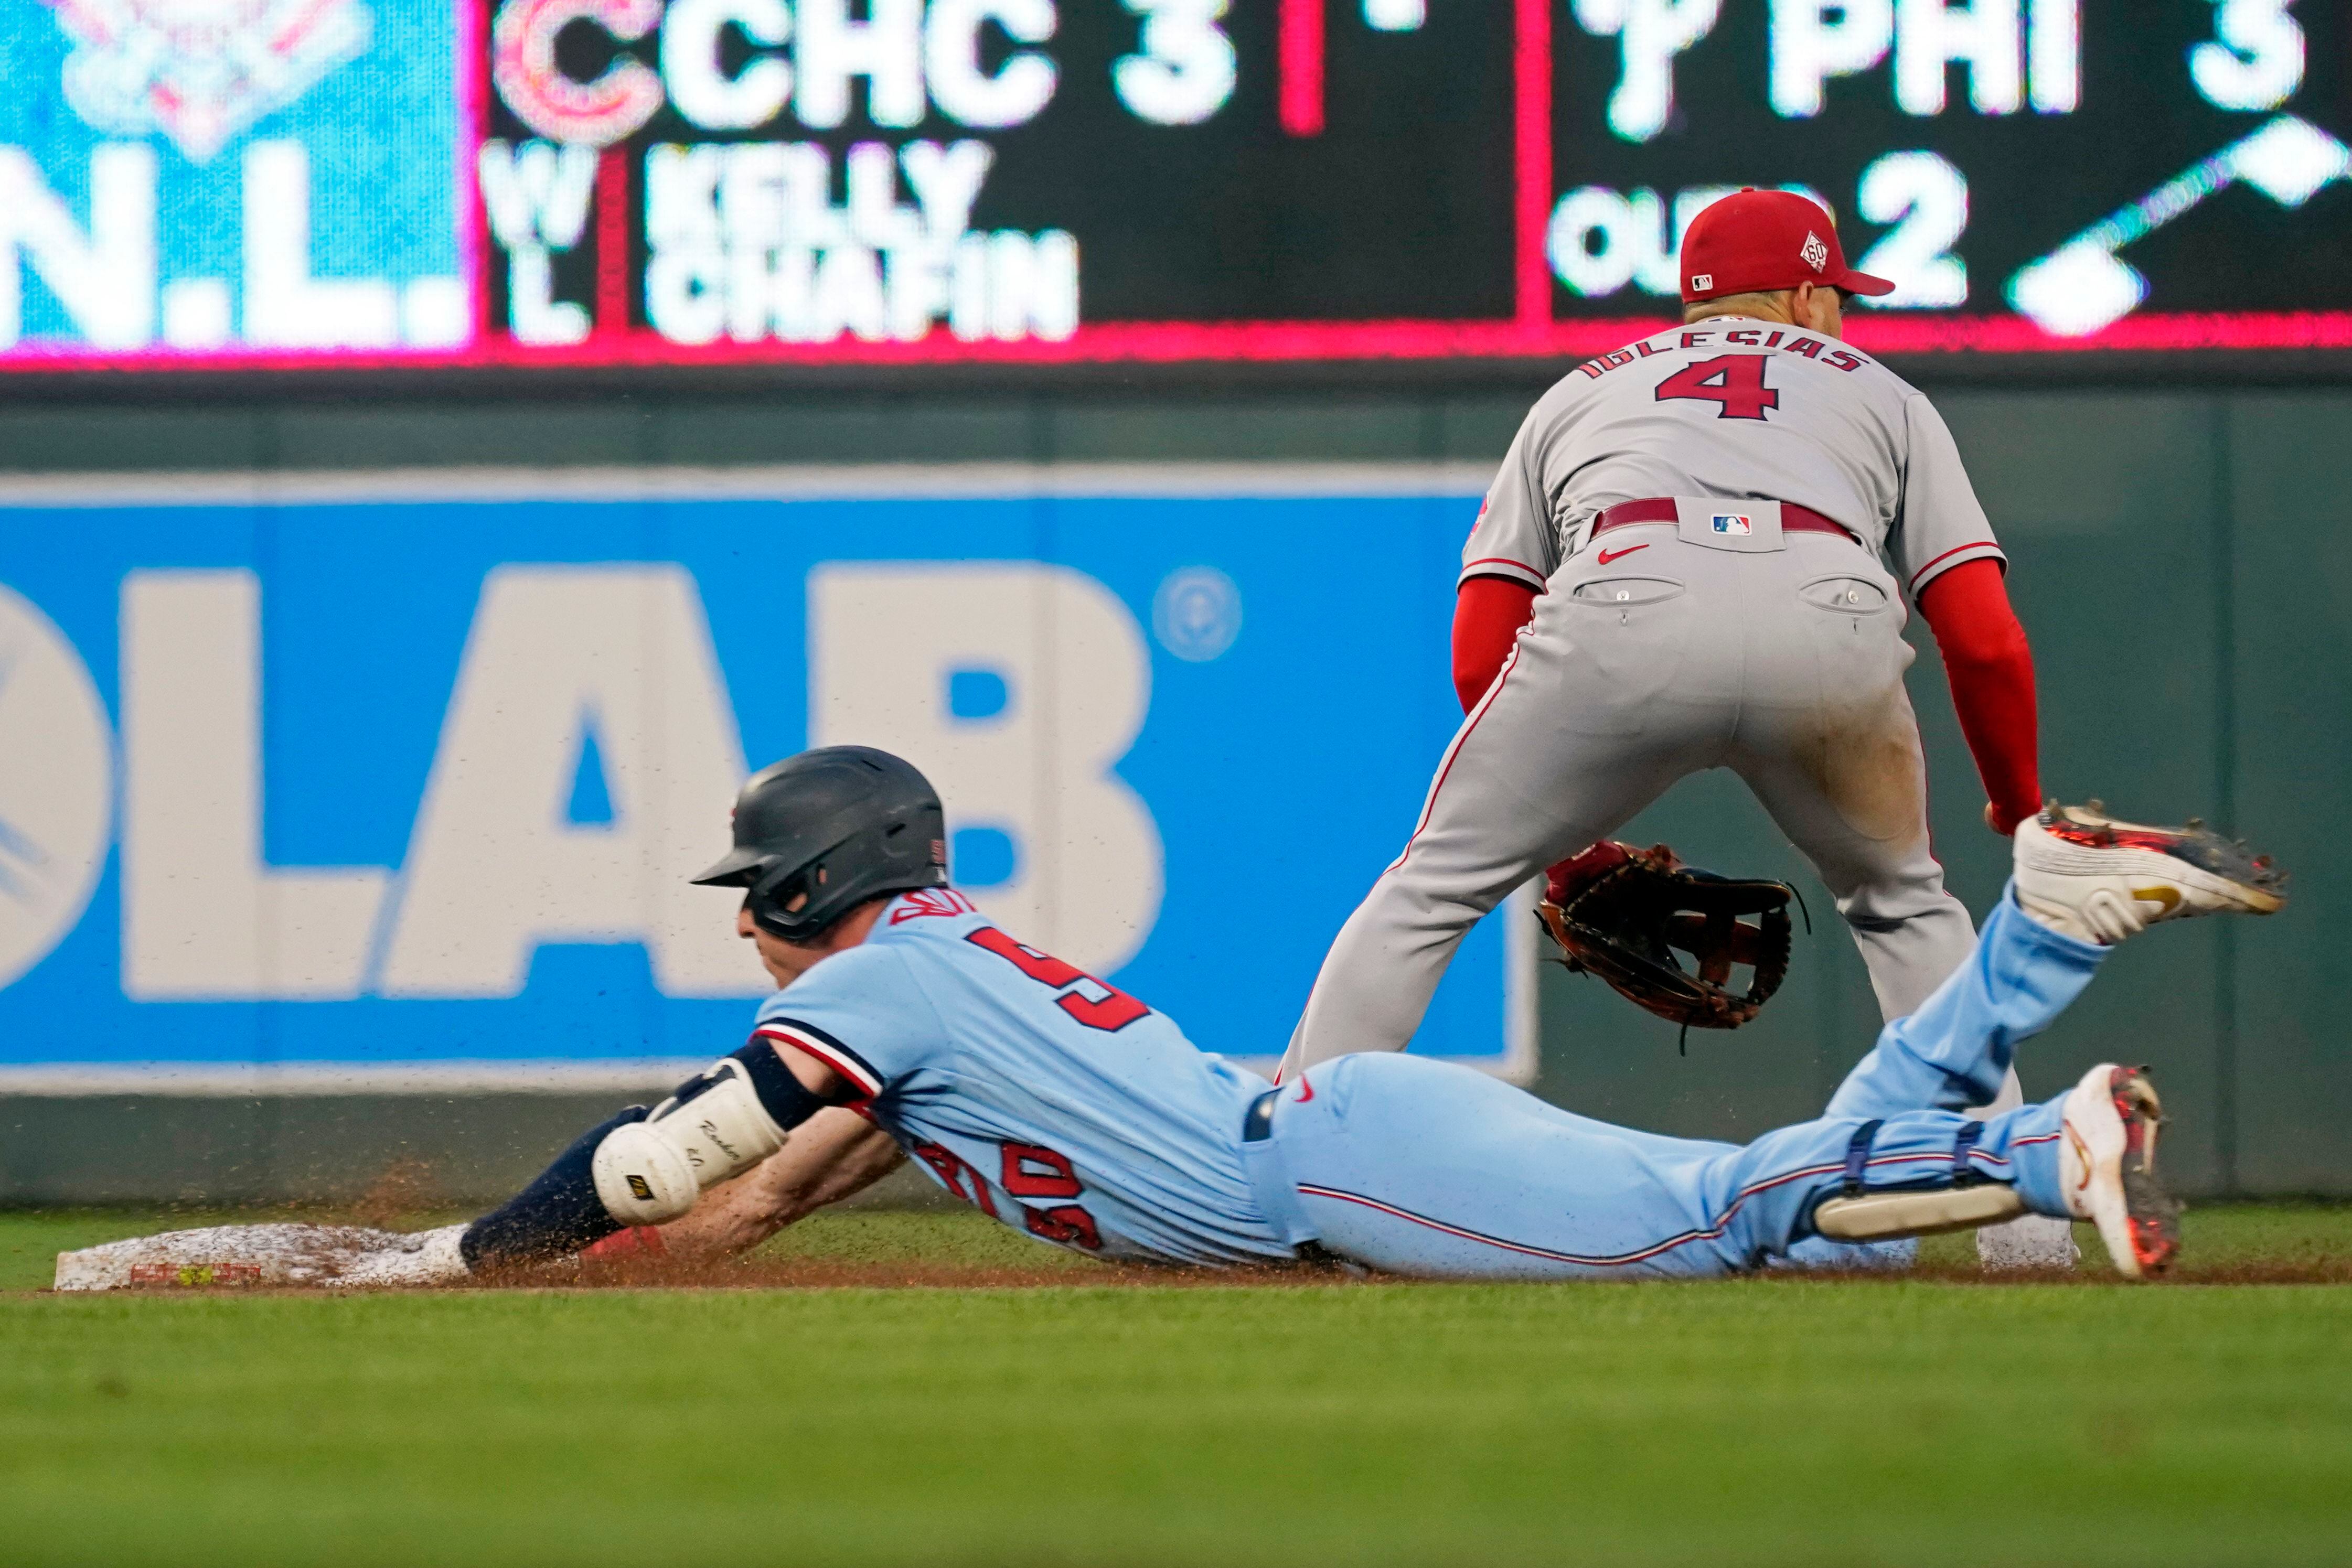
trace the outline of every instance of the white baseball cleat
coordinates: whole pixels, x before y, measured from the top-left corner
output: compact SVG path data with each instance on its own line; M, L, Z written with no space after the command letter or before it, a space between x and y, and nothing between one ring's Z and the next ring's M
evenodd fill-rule
M2159 921L2224 913L2270 914L2284 906L2285 876L2269 859L2219 836L2195 819L2179 829L2127 823L2106 816L2096 800L2083 808L2053 803L2016 829L2013 846L2014 881L2019 902L2028 914L2067 935L2105 945L2116 944Z
M2159 1101L2143 1070L2103 1063L2088 1071L2068 1096L2062 1110L2061 1177L2070 1212L2095 1225L2116 1270L2129 1279L2145 1279L2163 1272L2179 1251L2180 1204L2163 1187L2154 1169L2155 1146L2163 1118Z

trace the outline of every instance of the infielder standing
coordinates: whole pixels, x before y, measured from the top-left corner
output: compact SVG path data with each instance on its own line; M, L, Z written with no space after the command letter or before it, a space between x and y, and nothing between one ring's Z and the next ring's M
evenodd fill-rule
M1455 682L1468 715L1438 768L1417 828L1334 942L1289 1047L1282 1077L1340 1054L1405 1048L1458 944L1479 917L1547 865L1607 837L1683 776L1720 766L1737 771L1824 880L1854 936L1886 1019L1909 1015L1969 955L1975 932L1929 848L1922 747L1902 679L1914 653L1901 637L1906 593L1927 617L1943 652L1958 716L1988 793L1987 822L2005 836L2039 806L2034 678L2028 646L2002 585L2005 560L1946 426L1924 394L1841 340L1843 298L1894 287L1846 266L1832 218L1795 193L1749 190L1719 201L1693 221L1681 250L1685 325L1579 366L1537 402L1517 435L1465 549L1454 638ZM2062 1231L2049 1227L2032 1262L2070 1257ZM1995 1105L2021 1103L2013 1073Z

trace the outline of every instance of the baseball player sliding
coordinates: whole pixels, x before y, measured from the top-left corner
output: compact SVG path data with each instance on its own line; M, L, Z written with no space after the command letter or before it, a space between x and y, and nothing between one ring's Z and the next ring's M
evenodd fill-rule
M1574 1115L1467 1068L1397 1055L1360 1054L1310 1067L1282 1088L1196 1049L1171 1019L999 929L945 882L941 803L914 768L880 751L837 747L804 753L754 776L737 802L733 850L698 881L744 890L735 922L780 989L760 1007L750 1040L650 1112L635 1106L585 1134L520 1195L473 1223L409 1237L297 1227L226 1228L115 1243L59 1258L61 1290L220 1279L348 1284L443 1284L586 1249L644 1245L627 1228L678 1222L677 1239L739 1249L913 1156L948 1191L1038 1239L1108 1260L1267 1267L1325 1259L1410 1276L1530 1279L1725 1274L1782 1261L1857 1264L1868 1244L2030 1211L2094 1220L2125 1275L2158 1272L2177 1249L2176 1207L2155 1176L2159 1103L2140 1070L2102 1064L2057 1099L1972 1122L1960 1108L1992 1094L2018 1044L2045 1028L2088 983L2111 945L2169 917L2279 907L2277 873L2200 831L2137 828L2054 807L2017 832L2015 877L1976 952L1910 1015L1886 1026L1821 1117L1741 1146L1645 1134Z
M1894 287L1847 267L1832 218L1803 196L1748 189L1711 205L1691 224L1680 255L1685 324L1577 367L1533 406L1504 461L1464 552L1454 636L1454 681L1468 716L1441 760L1417 826L1330 948L1276 1080L1345 1053L1404 1050L1459 942L1476 920L1541 869L1607 837L1684 775L1720 767L1738 772L1831 889L1865 962L1885 1019L1911 1014L1969 955L1975 936L1928 844L1922 747L1902 678L1914 655L1901 636L1907 593L1936 632L1995 831L2009 834L2039 807L2035 695L2029 648L2004 591L2004 559L1945 424L1924 395L1841 339L1843 298ZM1989 1262L2050 1263L2072 1259L2061 1227L1983 1239ZM2012 1076L1993 1105L2021 1102Z

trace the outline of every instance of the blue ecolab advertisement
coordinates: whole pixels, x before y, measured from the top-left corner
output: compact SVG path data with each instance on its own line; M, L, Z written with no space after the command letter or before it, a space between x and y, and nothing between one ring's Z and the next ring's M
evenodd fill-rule
M777 475L185 480L100 494L20 487L0 508L0 1092L656 1083L736 1045L767 982L733 927L733 896L686 880L727 847L730 800L749 770L812 745L859 742L897 751L928 771L947 801L954 880L1013 934L1173 1015L1202 1048L1266 1064L1281 1051L1331 936L1412 830L1429 777L1458 719L1445 647L1457 548L1476 505L1457 485L1143 471L1053 485L914 471L849 486ZM1414 1047L1523 1078L1534 1067L1524 914L1503 911L1472 934Z

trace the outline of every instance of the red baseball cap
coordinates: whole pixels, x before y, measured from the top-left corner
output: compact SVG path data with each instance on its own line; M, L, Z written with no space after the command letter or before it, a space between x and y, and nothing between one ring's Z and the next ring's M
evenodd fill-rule
M1680 252L1682 298L1685 304L1727 295L1791 288L1805 281L1835 287L1850 294L1879 297L1894 290L1894 283L1848 267L1832 218L1812 201L1791 192L1747 188L1707 205L1688 225Z

